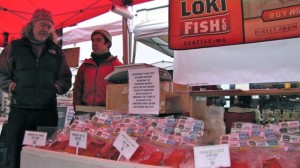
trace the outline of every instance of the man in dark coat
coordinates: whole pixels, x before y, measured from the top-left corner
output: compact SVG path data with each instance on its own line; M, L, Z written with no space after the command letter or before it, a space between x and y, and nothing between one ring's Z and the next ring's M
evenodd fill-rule
M65 94L70 88L72 75L69 66L67 65L66 58L61 48L57 43L57 36L54 30L54 24L51 12L44 9L37 9L33 14L30 22L26 25L22 31L22 38L17 40L13 41L5 47L0 56L0 86L2 90L11 94L11 108L8 119L7 139L8 153L10 157L10 168L20 168L20 153L22 146L25 130L36 131L38 127L56 127L58 122L57 101L57 94Z

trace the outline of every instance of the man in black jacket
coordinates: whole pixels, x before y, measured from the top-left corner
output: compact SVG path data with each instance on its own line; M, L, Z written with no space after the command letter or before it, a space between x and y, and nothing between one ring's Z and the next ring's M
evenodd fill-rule
M57 101L56 95L66 93L70 88L72 75L70 69L67 64L65 56L60 46L57 45L57 37L53 28L54 24L51 12L44 9L37 9L33 14L30 22L26 25L22 31L22 38L18 40L13 41L5 47L0 56L0 88L4 91L12 94L11 103L11 109L9 113L7 139L8 137L8 153L10 156L10 168L20 168L20 153L24 136L26 130L36 131L38 127L48 126L51 127L56 127L58 122Z

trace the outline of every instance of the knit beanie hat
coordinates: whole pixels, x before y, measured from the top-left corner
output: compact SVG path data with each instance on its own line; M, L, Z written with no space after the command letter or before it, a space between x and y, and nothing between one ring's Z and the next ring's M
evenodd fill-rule
M45 9L36 9L33 14L31 19L31 23L32 22L40 20L48 20L52 22L54 25L54 23L51 12Z
M111 47L112 43L112 38L111 34L107 31L102 29L100 29L93 31L93 33L91 34L91 38L96 34L100 34L110 42L110 44L109 49Z

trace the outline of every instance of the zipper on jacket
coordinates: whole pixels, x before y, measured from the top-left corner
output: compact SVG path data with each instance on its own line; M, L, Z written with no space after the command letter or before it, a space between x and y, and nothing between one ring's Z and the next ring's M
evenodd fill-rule
M97 82L98 68L99 68L96 64L96 73L94 81L95 81L94 86L94 98L93 105L97 105L95 104L96 100L97 92L96 90Z
M36 84L36 100L35 104L38 105L39 96L38 92L40 91L38 91L39 85L38 87L39 83L39 59L37 56L36 61L36 81L37 79Z

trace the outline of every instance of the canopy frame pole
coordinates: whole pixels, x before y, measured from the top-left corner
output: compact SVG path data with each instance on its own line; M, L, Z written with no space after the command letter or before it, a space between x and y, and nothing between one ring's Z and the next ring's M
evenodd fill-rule
M125 64L125 65L129 64L129 45L128 41L129 43L128 30L127 19L124 17L122 17L122 26L123 42L123 64Z
M132 63L135 64L136 54L137 46L137 42L135 39L133 45L132 59Z

